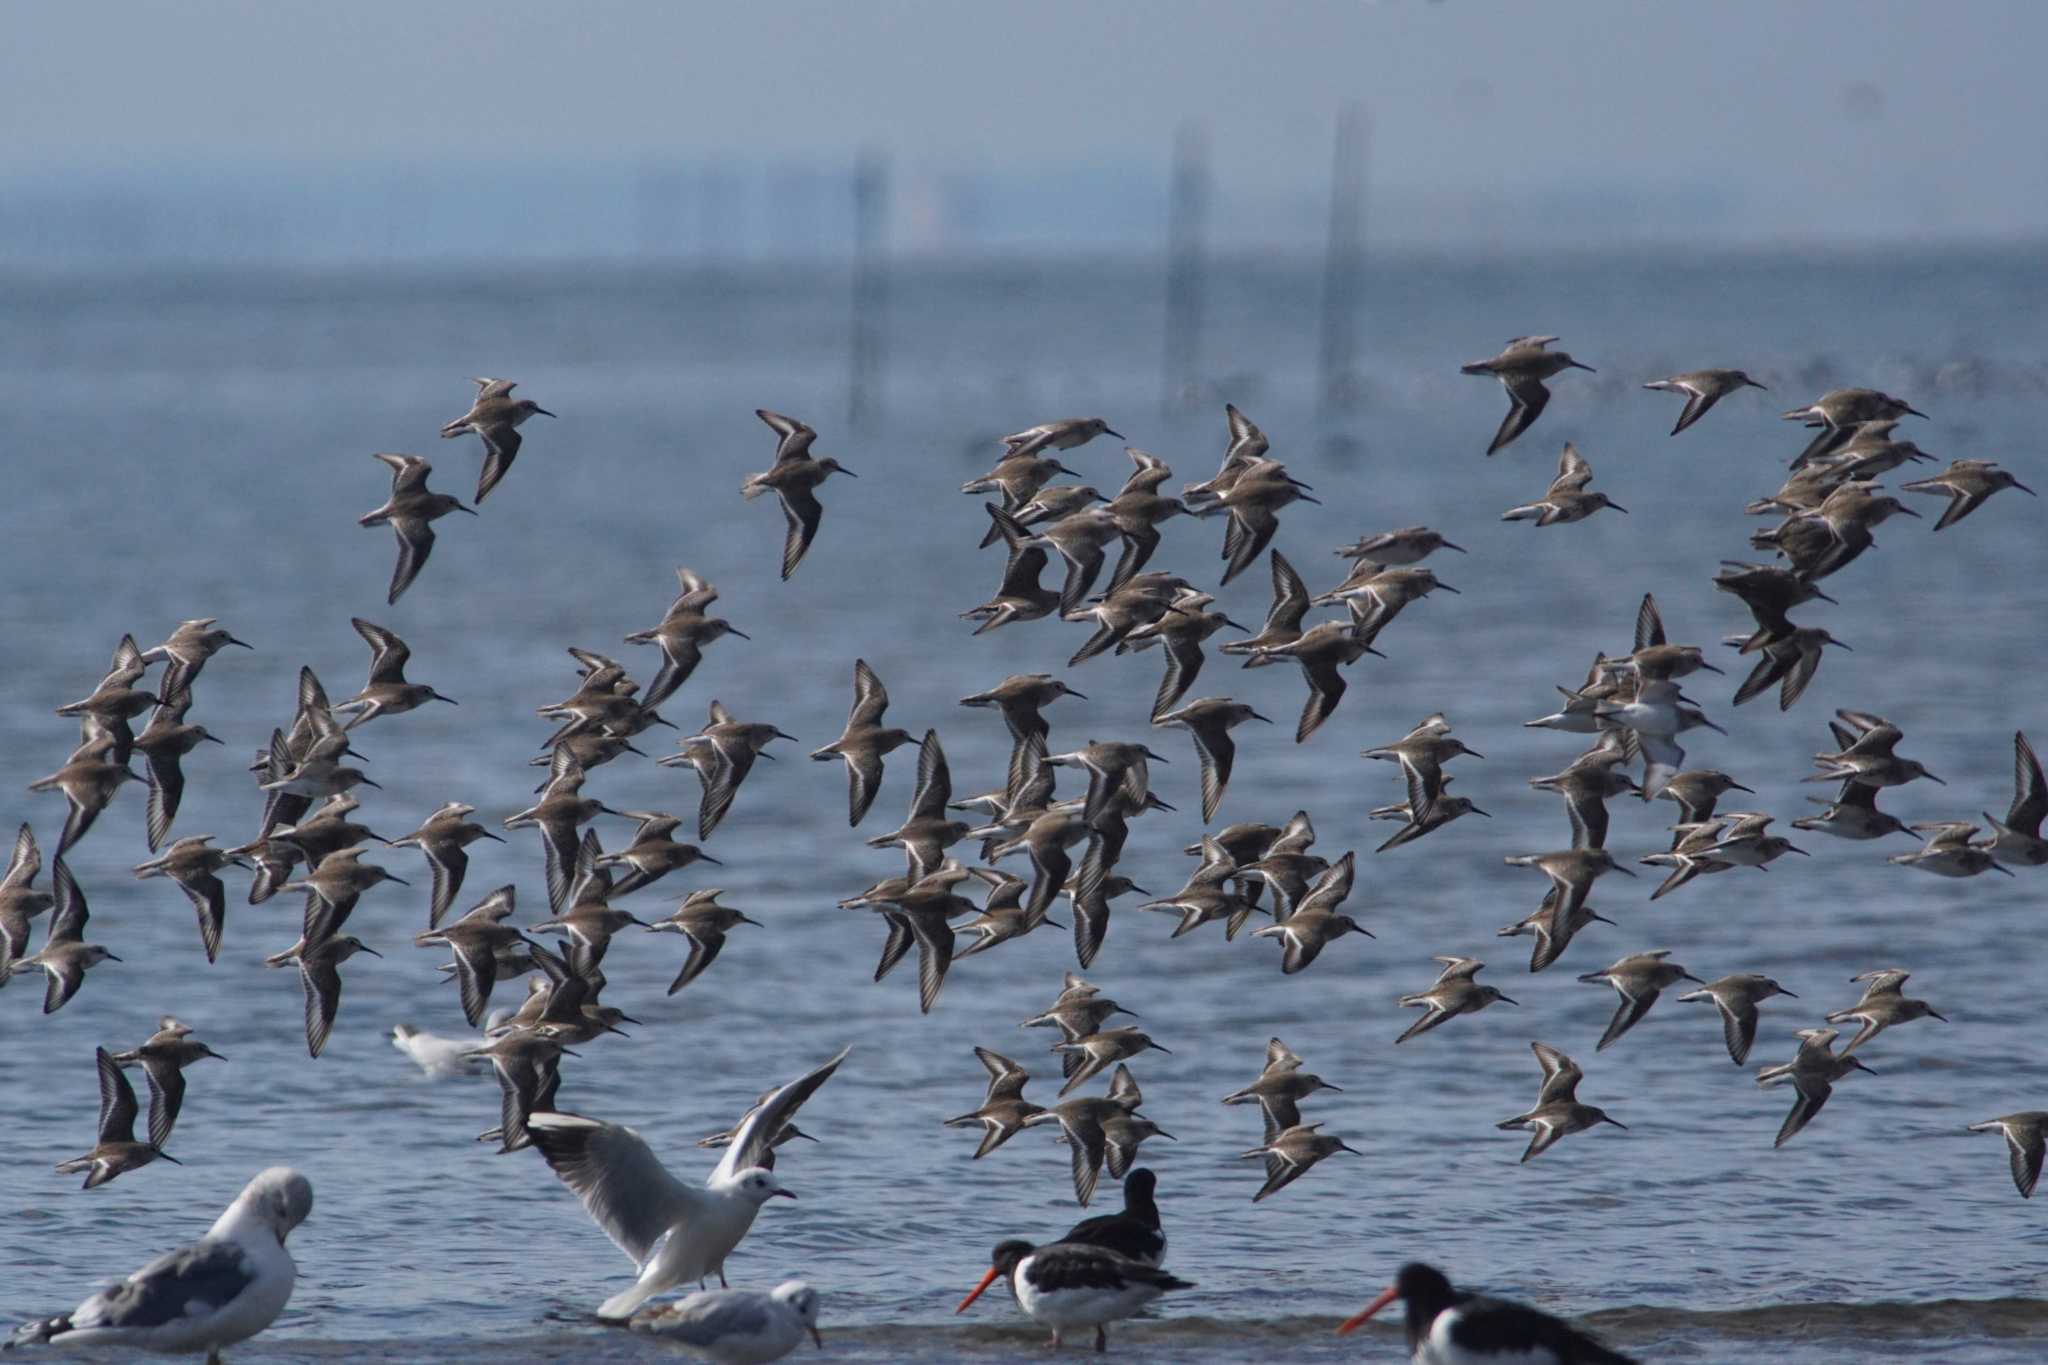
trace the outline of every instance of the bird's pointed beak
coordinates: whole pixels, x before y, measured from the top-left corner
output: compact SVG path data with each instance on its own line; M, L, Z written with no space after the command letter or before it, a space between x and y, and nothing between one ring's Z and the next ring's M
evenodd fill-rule
M480 516L480 513L474 508L458 501L454 503L454 510L460 511L475 516Z
M1001 1274L1000 1267L992 1266L973 1289L960 1303L956 1308L956 1314L963 1313Z
M1749 794L1755 794L1753 789L1737 783L1731 783L1729 789L1735 791L1740 791Z
M361 780L361 785L367 786L382 790L381 785L372 779L366 777Z
M401 878L387 875L386 880L401 885L410 887L411 883Z
M1505 1003L1519 1007L1519 1002L1505 995L1501 995L1497 997L1500 1002Z
M1127 439L1120 433L1105 427L1104 434L1119 440Z
M1438 581L1435 586L1440 590L1452 593L1454 595L1462 595L1459 590L1446 583Z
M1441 548L1448 549L1460 553L1469 553L1465 548L1446 540L1441 543Z
M536 406L533 411L539 415L545 415L555 419L557 415L548 410Z
M1701 658L1698 666L1701 668L1716 674L1725 676L1725 671Z
M178 1159L163 1151L159 1148L157 1152L157 1159L171 1162L173 1164L184 1164Z
M1607 505L1609 509L1628 515L1628 509L1620 505L1609 501Z
M751 640L751 636L744 633L735 628L728 627L728 633L739 638L746 640Z
M837 468L837 472L844 474L850 477L859 477L855 472L847 468L842 465Z
M1923 771L1922 775L1928 779L1935 782L1939 785L1947 785L1946 781L1931 773Z
M1701 720L1701 724L1706 727L1724 735L1728 733L1725 729L1716 723L1702 716Z
M1800 854L1803 856L1811 856L1806 850L1802 849L1795 845L1787 844L1786 851Z
M1921 514L1909 507L1901 504L1897 510L1918 519L1922 519Z
M1570 362L1568 367L1581 369L1591 373L1598 373L1594 368L1583 364L1574 360Z
M1348 1335L1357 1329L1398 1297L1398 1290L1396 1286L1390 1285L1360 1311L1340 1324L1336 1330L1337 1335Z
M1474 806L1470 808L1471 812L1487 818L1492 818L1490 813L1481 808Z
M226 643L254 651L254 646L233 636L228 636Z
M1930 420L1925 413L1910 407L1905 407L1903 411L1907 414L1917 416L1927 420Z
M370 954L372 956L382 958L384 955L366 945L360 946L359 951Z
M105 960L117 962L122 962L123 959L108 951L105 955Z
M2031 488L2015 479L2012 484L2012 486L2032 496L2038 496Z
M224 745L226 742L211 734L207 733L200 736L204 742L211 742Z

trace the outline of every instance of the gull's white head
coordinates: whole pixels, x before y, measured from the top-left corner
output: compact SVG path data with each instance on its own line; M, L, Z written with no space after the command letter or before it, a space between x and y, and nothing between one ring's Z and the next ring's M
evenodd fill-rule
M313 1203L312 1185L306 1176L289 1167L277 1166L262 1171L245 1187L227 1216L231 1217L240 1213L271 1229L281 1246L288 1235L310 1214Z
M764 1167L752 1167L735 1174L733 1188L759 1205L774 1197L796 1198L795 1194L780 1184L770 1170Z
M786 1304L792 1309L809 1332L819 1349L823 1347L822 1338L817 1327L819 1307L819 1294L805 1282L800 1280L788 1280L777 1286L771 1293L772 1298Z

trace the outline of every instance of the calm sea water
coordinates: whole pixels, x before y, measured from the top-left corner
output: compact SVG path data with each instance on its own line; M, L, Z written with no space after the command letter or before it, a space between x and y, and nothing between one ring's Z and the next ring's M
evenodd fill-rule
M1323 504L1288 509L1278 543L1319 589L1342 571L1328 550L1363 531L1426 521L1471 548L1440 566L1451 585L1390 628L1329 726L1298 748L1288 725L1248 728L1219 823L1312 811L1325 853L1362 852L1351 912L1372 929L1283 980L1274 946L1119 909L1094 977L1171 1050L1137 1066L1150 1114L1180 1139L1149 1143L1184 1293L1116 1338L1131 1359L1394 1358L1393 1329L1360 1345L1327 1334L1406 1258L1594 1321L1649 1358L2034 1360L2043 1350L2048 1249L1979 1119L2048 1101L2034 1030L2042 873L1952 883L1886 865L1882 846L1801 837L1814 856L1703 880L1651 906L1652 880L1603 882L1598 925L1542 976L1493 931L1536 908L1543 880L1501 860L1568 842L1557 800L1525 786L1575 753L1574 738L1525 728L1601 647L1625 650L1638 598L1655 591L1676 640L1711 642L1749 619L1708 581L1721 557L1748 557L1743 501L1775 489L1801 435L1775 414L1840 383L1902 392L1934 417L1911 433L1939 456L1987 456L2044 481L2036 430L2048 345L2037 255L1382 260L1364 306L1361 409L1326 420L1314 408L1315 272L1288 264L1218 271L1204 351L1218 390L1192 413L1161 415L1157 270L1116 264L903 268L897 279L883 420L859 435L844 424L844 280L833 272L589 270L11 278L0 306L0 439L10 466L0 601L0 824L28 818L52 852L63 802L25 792L74 742L53 708L90 690L122 631L153 644L182 617L216 615L258 648L209 665L192 716L230 741L193 756L177 833L249 838L261 805L242 763L288 715L301 663L346 696L367 662L348 617L386 622L414 646L413 674L461 700L358 732L377 779L362 816L394 838L457 797L495 821L531 802L542 705L574 689L566 645L614 650L649 677L657 660L618 641L660 617L682 563L718 582L723 613L754 639L721 641L666 714L692 728L712 697L801 737L755 770L709 848L728 865L674 875L632 903L651 918L689 888L713 884L772 928L740 931L704 979L669 998L677 940L622 938L606 962L611 999L645 1024L565 1067L564 1104L637 1127L685 1175L708 1164L691 1142L846 1042L856 1051L803 1117L823 1139L783 1167L801 1201L768 1210L729 1267L737 1284L811 1279L836 1358L1030 1357L1040 1336L999 1299L952 1317L1000 1237L1050 1238L1075 1219L1064 1149L1036 1131L973 1163L973 1135L938 1126L979 1102L978 1043L1056 1076L1044 1033L1016 1028L1055 993L1072 948L1056 930L960 963L932 1015L919 1017L911 971L870 983L881 926L832 904L899 866L861 842L901 814L915 764L899 753L866 826L846 829L843 775L802 756L839 732L856 655L888 681L895 724L940 728L961 793L998 782L1007 744L999 718L954 703L1014 671L1058 670L1082 632L1046 622L972 639L954 614L986 596L1001 567L958 483L985 468L995 435L1049 416L1099 412L1190 481L1214 471L1226 397L1247 408ZM33 980L0 994L0 1090L12 1173L0 1217L0 1319L54 1308L204 1226L258 1167L290 1161L315 1181L317 1209L291 1242L304 1276L288 1315L238 1360L640 1358L657 1349L579 1318L631 1272L534 1153L495 1158L471 1137L497 1120L491 1080L425 1081L386 1039L395 1022L459 1034L460 1008L421 949L427 868L408 850L377 856L416 886L372 892L351 925L387 958L354 960L327 1055L305 1057L298 981L260 964L295 935L297 897L248 908L235 875L225 952L209 968L177 888L139 881L143 800L127 792L71 858L112 962L48 1019ZM1800 781L1837 705L1883 712L1947 785L1886 796L1905 819L1972 818L2009 801L2012 730L2042 734L2042 507L2010 492L1947 533L1901 518L1801 616L1848 640L1795 711L1728 706L1736 678L1687 683L1731 735L1695 732L1694 760L1731 771L1784 820L1809 810ZM1787 1099L1729 1064L1712 1010L1667 1001L1608 1053L1592 1051L1615 998L1574 975L1661 946L1702 977L1764 970L1802 997L1769 1003L1752 1066L1789 1057L1793 1031L1854 1000L1851 973L1896 962L1951 1020L1889 1032L1805 1134L1772 1151ZM354 524L387 490L379 449L430 455L437 485L468 497L476 443L435 440L475 374L512 375L551 410L480 520L453 519L410 595L385 607L393 538ZM131 1046L172 1011L232 1059L196 1068L168 1164L86 1194L46 1167L91 1145L94 1045ZM1220 1107L1277 1033L1337 1085L1311 1112L1359 1148L1256 1207L1255 1113ZM1401 798L1395 770L1356 756L1441 708L1486 758L1457 764L1458 787L1490 810L1385 856L1368 808ZM735 493L772 450L757 405L806 415L858 478L828 484L823 534L793 583L777 582L782 518ZM1529 331L1556 332L1598 375L1569 374L1534 432L1487 461L1502 393L1456 366ZM1579 1056L1585 1097L1625 1122L1518 1166L1524 1136L1493 1129L1533 1094L1532 1037ZM1051 716L1057 742L1141 735L1160 664L1150 654L1085 663ZM1161 894L1181 883L1200 808L1191 745L1167 731L1154 783L1181 810L1137 825L1122 869ZM1488 958L1490 978L1519 1000L1393 1048L1439 952ZM1542 491L1568 438L1630 514L1542 532L1497 516ZM1768 383L1667 440L1677 404L1640 381L1706 364L1742 365ZM695 778L629 758L598 771L589 790L616 808L694 809ZM1242 672L1213 655L1194 694L1235 694L1290 722L1304 692L1295 669ZM545 904L535 838L476 848L469 899L506 880ZM1177 520L1156 563L1213 582L1220 526ZM1610 846L1629 858L1664 846L1671 807L1617 804ZM1107 440L1068 457L1111 492L1127 466ZM1263 569L1221 593L1232 615L1256 623L1267 605Z

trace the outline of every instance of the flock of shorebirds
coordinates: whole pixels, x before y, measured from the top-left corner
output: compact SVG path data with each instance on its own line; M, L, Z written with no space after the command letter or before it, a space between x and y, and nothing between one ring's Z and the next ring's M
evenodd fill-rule
M703 1140L724 1152L706 1179L676 1178L636 1131L562 1106L561 1061L634 1020L603 1000L605 955L626 928L679 933L689 945L671 995L713 967L729 934L759 923L703 887L651 924L617 902L697 863L768 746L795 737L710 699L706 723L658 763L696 770L702 789L694 824L667 812L614 810L584 790L595 770L636 748L715 642L743 633L711 612L718 590L687 568L661 621L626 640L658 649L659 668L644 688L618 660L578 647L575 691L538 711L553 723L536 800L500 823L538 834L549 915L520 925L515 887L499 886L458 916L471 843L503 838L457 800L389 841L358 822L362 730L452 698L408 677L412 651L388 626L353 620L371 658L362 690L337 703L309 668L253 767L263 808L256 838L228 848L201 834L172 838L190 758L216 735L186 719L208 661L243 641L211 619L188 620L150 650L124 636L98 686L56 713L80 721L83 743L31 791L61 793L69 808L42 891L39 841L24 822L0 886L0 982L40 970L45 1013L70 1004L112 952L90 932L86 898L64 859L131 782L146 789L146 859L135 875L170 879L191 901L209 963L226 937L228 868L252 873L248 901L303 894L299 940L266 961L301 978L308 1054L319 1057L341 1006L344 965L376 948L344 931L362 896L400 878L364 857L375 842L421 854L432 878L417 945L445 950L462 1018L485 1037L454 1040L400 1025L393 1042L432 1072L489 1064L502 1088L496 1151L535 1148L638 1271L597 1313L731 1361L774 1360L817 1333L818 1295L804 1283L656 1299L715 1277L780 1183L776 1149L803 1135L793 1119L848 1055L768 1090L731 1130ZM1235 765L1234 729L1269 717L1225 695L1190 699L1212 638L1245 668L1297 664L1307 687L1294 741L1307 743L1340 705L1353 667L1408 607L1449 586L1423 560L1461 547L1425 526L1368 535L1337 552L1352 564L1341 584L1315 595L1273 542L1283 508L1312 496L1235 406L1218 473L1170 495L1167 463L1140 450L1114 497L1080 481L1067 453L1114 432L1099 418L1053 421L1004 437L1001 459L961 491L987 497L985 545L1006 551L997 591L961 615L983 632L1048 618L1093 627L1065 664L1157 648L1164 670L1148 718L1193 740L1203 823L1185 885L1136 907L1176 916L1175 938L1210 926L1279 942L1283 974L1306 971L1338 939L1371 931L1348 913L1357 853L1324 856L1310 814L1212 829ZM916 749L916 784L904 822L866 843L903 851L905 869L838 903L874 915L884 936L876 982L916 951L919 1010L929 1012L953 965L1050 924L1070 930L1080 971L1104 951L1114 900L1148 893L1117 871L1134 820L1172 809L1152 791L1149 765L1168 761L1145 736L1056 745L1046 711L1076 690L1054 672L1012 676L960 702L1000 712L1013 746L999 786L957 795L939 734L889 727L884 680L856 659L846 728L810 757L845 767L850 827L870 816L890 754ZM1500 935L1531 937L1530 972L1548 969L1593 922L1593 885L1608 873L1638 875L1607 848L1610 801L1626 795L1677 807L1655 900L1701 877L1803 854L1764 811L1721 811L1738 778L1686 763L1686 733L1716 726L1680 682L1715 667L1701 646L1672 643L1655 600L1642 599L1628 652L1597 654L1583 682L1529 726L1585 736L1590 747L1533 786L1564 798L1570 845L1505 859L1544 875L1542 904ZM1042 1244L1006 1240L962 1310L998 1278L1053 1336L1103 1328L1186 1283L1168 1273L1153 1171L1135 1166L1139 1145L1158 1136L1131 1067L1161 1043L1115 1016L1134 1014L1073 972L1034 1025L1057 1029L1062 1085L1050 1106L1025 1099L1026 1069L984 1046L985 1099L946 1125L981 1131L978 1160L1027 1127L1053 1127L1070 1149L1074 1197L1085 1208L1104 1168L1124 1183L1125 1207ZM1777 690L1781 709L1797 703L1835 639L1789 619L1909 507L1875 480L1927 455L1896 431L1912 406L1873 389L1846 389L1785 414L1815 431L1780 490L1749 507L1778 520L1752 538L1771 562L1725 562L1713 581L1752 612L1756 630L1725 642L1752 665L1732 704ZM266 1328L289 1298L294 1271L282 1242L312 1206L306 1177L281 1167L260 1174L206 1236L13 1339L214 1351ZM1876 804L1882 791L1936 776L1899 751L1904 735L1878 713L1839 710L1810 780L1837 790L1793 829L1860 841L1924 835L1893 863L1950 878L2048 865L2048 784L2024 735L2015 736L2016 790L2004 820L1905 823ZM92 1149L56 1167L96 1188L168 1155L191 1065L220 1055L168 1017L138 1047L97 1051L100 1117ZM1455 1291L1440 1272L1416 1263L1342 1331L1399 1297L1417 1361L1625 1359L1536 1309ZM1859 1030L1838 1053L1835 1026L1799 1030L1796 1055L1755 1075L1795 1093L1776 1143L1799 1134L1885 1030L1939 1013L1890 966L1859 974L1862 998L1824 1018ZM1620 997L1596 1052L1619 1042L1671 987L1718 1012L1729 1058L1743 1065L1757 1037L1760 1003L1793 992L1753 970L1703 980L1661 950L1633 952L1580 978ZM1255 1080L1222 1101L1261 1110L1262 1201L1351 1147L1300 1108L1330 1084L1276 1037ZM1453 791L1452 762L1481 756L1438 714L1363 756L1399 767L1407 799L1369 812L1396 825L1384 854L1482 809ZM795 573L823 523L820 487L844 466L813 453L814 428L762 409L776 440L773 465L742 483L747 500L774 493L787 520L779 573ZM1194 581L1149 566L1173 517L1223 518L1223 584L1268 558L1273 602L1257 631L1232 620ZM394 603L427 565L437 518L477 509L431 489L424 457L377 454L393 473L389 500L360 520L395 531ZM1530 1133L1521 1161L1616 1118L1579 1098L1580 1065L1539 1040L1536 1102L1497 1126ZM1584 364L1527 336L1464 371L1499 379L1511 402L1487 455L1518 439L1546 408L1549 381ZM443 436L478 435L486 451L477 504L511 471L527 418L554 414L489 378ZM1446 953L1436 979L1398 1003L1420 1010L1397 1045L1512 998L1480 979L1481 960ZM1567 525L1614 506L1569 444L1547 492L1504 518ZM1941 531L2019 480L1989 461L1962 460L1902 490L1948 498ZM1754 381L1740 370L1701 370L1644 385L1685 396L1674 436ZM2030 1196L2042 1166L2048 1112L2022 1111L1974 1127L2004 1134L2018 1191ZM603 816L633 821L631 839L607 849L594 825ZM136 1136L135 1066L149 1086L146 1136ZM493 1012L493 995L523 976L524 1000ZM1055 795L1062 769L1086 786Z

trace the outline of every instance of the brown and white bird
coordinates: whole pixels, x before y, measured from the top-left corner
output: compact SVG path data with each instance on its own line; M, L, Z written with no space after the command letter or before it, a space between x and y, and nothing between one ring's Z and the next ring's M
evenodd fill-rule
M478 393L469 411L441 427L440 436L451 440L472 431L483 440L486 454L474 500L480 504L509 470L523 444L518 428L532 415L557 416L530 399L514 399L510 396L518 381L487 378L477 378Z

